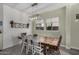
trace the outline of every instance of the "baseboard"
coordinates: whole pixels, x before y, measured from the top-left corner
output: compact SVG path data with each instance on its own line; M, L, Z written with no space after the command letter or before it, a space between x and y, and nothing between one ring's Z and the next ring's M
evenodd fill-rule
M72 45L71 49L74 49L79 50L79 48L77 47L73 47Z
M59 46L66 48L66 49L70 49L71 48L65 45L60 44L62 45Z
M74 49L79 50L79 48L77 47L72 47L74 46L68 47L65 45L60 44L62 45L59 46L64 47L67 49Z

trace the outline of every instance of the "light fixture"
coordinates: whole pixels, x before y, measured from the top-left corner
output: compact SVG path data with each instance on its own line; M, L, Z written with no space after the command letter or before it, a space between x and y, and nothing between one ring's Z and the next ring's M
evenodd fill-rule
M33 3L31 6L33 7L39 4L37 3Z

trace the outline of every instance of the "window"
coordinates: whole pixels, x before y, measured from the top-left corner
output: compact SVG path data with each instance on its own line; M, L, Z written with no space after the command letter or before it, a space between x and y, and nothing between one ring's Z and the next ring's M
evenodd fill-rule
M59 30L59 17L54 17L52 18L48 18L46 21L46 29L49 30Z
M44 21L45 20L41 17L43 16L37 15L33 17L32 16L32 20L36 20L35 21L34 25L35 23L35 29L38 30L44 30L44 24L45 26Z
M42 19L38 20L36 22L36 29L39 30L44 30L44 20Z

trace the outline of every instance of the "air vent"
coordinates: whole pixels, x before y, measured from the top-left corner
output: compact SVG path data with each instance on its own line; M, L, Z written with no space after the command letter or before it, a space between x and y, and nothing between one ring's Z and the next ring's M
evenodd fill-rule
M37 3L33 3L32 6L33 7L39 4Z

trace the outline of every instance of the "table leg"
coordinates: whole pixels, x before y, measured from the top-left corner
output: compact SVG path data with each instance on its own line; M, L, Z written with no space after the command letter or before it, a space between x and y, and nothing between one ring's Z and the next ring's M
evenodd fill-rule
M44 55L46 55L46 46L44 44Z

